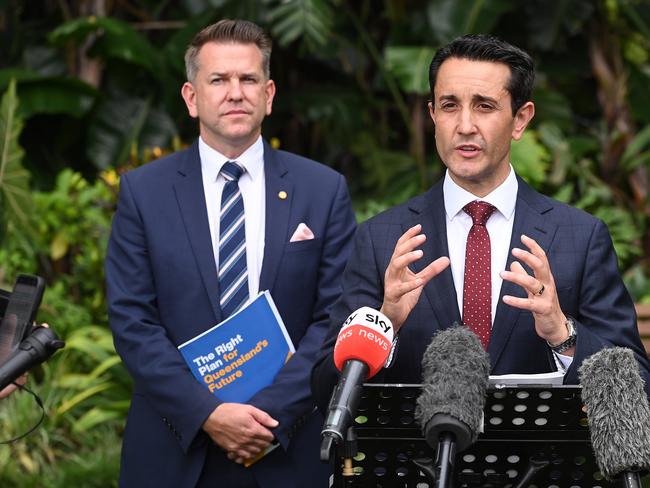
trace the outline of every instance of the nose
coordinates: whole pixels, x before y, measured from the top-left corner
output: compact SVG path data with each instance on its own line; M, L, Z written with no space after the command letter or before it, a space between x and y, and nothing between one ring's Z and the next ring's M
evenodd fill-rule
M476 126L474 122L473 117L472 110L468 109L461 109L458 116L459 117L457 129L459 134L472 134L476 132Z
M236 78L233 78L229 84L228 97L229 100L240 100L243 98L240 81Z

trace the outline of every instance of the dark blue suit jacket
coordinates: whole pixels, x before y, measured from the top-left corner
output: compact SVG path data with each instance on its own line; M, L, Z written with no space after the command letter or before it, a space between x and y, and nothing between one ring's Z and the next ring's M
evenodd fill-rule
M143 166L123 176L106 261L106 273L110 321L116 348L134 380L134 392L124 435L120 482L121 486L194 487L202 469L209 439L200 426L220 402L191 375L176 347L221 321L218 281L207 216L197 143L188 149ZM351 249L351 239L356 226L345 180L341 174L307 159L271 148L265 143L264 158L266 193L265 247L259 290L269 289L297 350L272 383L248 401L280 422L274 433L282 446L251 467L261 486L304 486L328 468L318 461L318 432L323 420L313 409L308 377L326 333L330 308L340 293L340 277ZM316 235L313 240L289 243L291 235L301 221ZM278 198L279 191L287 192L287 199ZM223 454L220 463L230 463Z
M617 265L617 260L607 228L601 221L584 212L541 195L520 179L510 248L524 247L519 238L523 233L537 241L547 254L555 281L560 304L564 313L576 319L578 340L573 362L565 377L565 383L578 384L577 370L585 358L605 347L616 345L631 348L638 358L647 389L650 393L650 375L647 357L639 340L633 303L622 282ZM398 238L413 225L420 223L427 238L422 248L425 256L411 267L416 273L436 258L449 255L448 250L442 180L426 193L381 214L360 225L355 238L355 245L344 275L342 296L332 310L330 331L322 354L313 371L312 386L319 408L324 409L338 377L332 358L333 345L341 325L350 313L361 306L380 307L383 301L384 275ZM426 285L417 304L400 330L399 345L392 365L378 374L373 381L393 383L421 383L421 358L435 332L461 321L451 270L447 268ZM504 294L525 297L525 290L504 280L488 349L493 374L526 373L542 373L556 370L551 350L535 332L533 314L504 304L501 299ZM507 266L508 270L514 257L509 253Z

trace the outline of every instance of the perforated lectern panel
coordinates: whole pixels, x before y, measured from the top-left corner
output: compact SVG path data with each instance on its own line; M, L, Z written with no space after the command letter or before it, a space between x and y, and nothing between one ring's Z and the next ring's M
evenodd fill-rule
M474 445L456 456L455 487L515 487L525 479L530 479L523 486L542 488L589 487L612 487L616 485L603 479L594 460L590 442L586 416L582 410L579 387L567 386L530 386L489 388L485 408L485 430ZM410 487L425 488L434 486L413 461L431 463L436 452L423 440L420 427L414 421L416 400L420 393L420 385L378 385L370 384L365 386L355 422L359 453L354 462L355 476L343 477L338 469L336 482L337 486L352 486L382 488Z

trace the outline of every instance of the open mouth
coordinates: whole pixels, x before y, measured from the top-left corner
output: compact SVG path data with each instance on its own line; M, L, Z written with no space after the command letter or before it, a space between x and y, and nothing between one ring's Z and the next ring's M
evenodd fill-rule
M476 152L480 151L480 147L475 145L460 145L456 147L457 150L465 152Z

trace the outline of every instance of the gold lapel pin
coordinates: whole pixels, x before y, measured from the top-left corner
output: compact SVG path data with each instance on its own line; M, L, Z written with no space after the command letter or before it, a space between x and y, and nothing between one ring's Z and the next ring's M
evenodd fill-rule
M278 196L281 200L285 200L286 199L288 195L286 191L279 191Z

